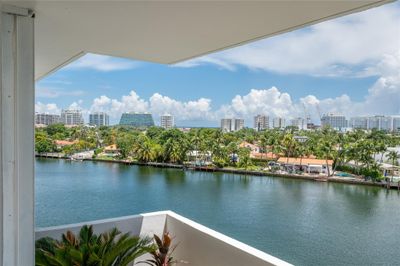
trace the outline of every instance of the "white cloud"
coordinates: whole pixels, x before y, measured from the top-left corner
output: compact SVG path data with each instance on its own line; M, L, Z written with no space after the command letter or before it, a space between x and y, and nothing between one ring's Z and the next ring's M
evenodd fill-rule
M355 76L378 75L375 66L381 59L384 54L396 54L400 49L400 6L397 2L377 8L315 25L310 27L256 42L184 62L176 65L182 67L190 67L202 64L213 64L233 71L236 66L244 66L250 69L257 69L281 73L293 73L320 76Z
M65 69L92 69L105 72L130 69L137 67L140 63L131 60L114 57L102 55L94 54L86 54L80 58L65 67Z
M39 102L38 101L35 105L35 112L42 113L56 114L60 114L61 111L55 103L50 103L46 104Z
M320 99L313 95L307 95L299 99L295 100L287 93L276 87L265 89L253 89L244 95L236 95L229 103L216 108L212 106L210 99L202 98L189 101L181 101L155 93L148 99L141 98L134 90L118 99L112 99L105 95L94 99L90 108L86 109L82 107L83 101L74 102L68 108L81 109L85 115L90 111L103 111L109 113L113 120L117 121L123 112L151 112L157 122L160 115L167 113L174 115L178 122L186 122L201 121L198 125L207 124L218 125L218 119L226 117L237 117L244 118L247 125L251 126L253 117L258 114L265 114L271 117L283 117L288 119L310 115L313 121L319 123L319 115L332 112L343 114L348 117L360 115L372 115L379 114L388 115L399 114L400 110L400 53L393 55L385 55L381 61L377 63L374 70L383 74L370 89L363 101L354 101L346 94L333 98L324 98ZM59 110L55 105L45 105L37 102L36 110Z
M36 95L36 97L47 98L56 98L64 96L80 96L84 94L84 91L80 90L68 90L60 88L50 87L37 87L35 91Z
M197 100L184 102L176 100L158 93L153 94L148 100L142 99L133 89L129 94L121 97L121 99L112 99L104 95L94 99L91 108L90 106L90 111L101 111L108 112L113 119L118 119L123 112L150 112L157 118L161 115L168 113L174 115L178 121L181 120L210 120L212 115L211 108L211 100L203 98Z
M209 120L212 118L211 107L211 99L201 98L194 101L183 102L172 99L166 96L162 96L160 93L156 93L149 99L150 105L150 111L158 116L167 113L176 116L177 120Z

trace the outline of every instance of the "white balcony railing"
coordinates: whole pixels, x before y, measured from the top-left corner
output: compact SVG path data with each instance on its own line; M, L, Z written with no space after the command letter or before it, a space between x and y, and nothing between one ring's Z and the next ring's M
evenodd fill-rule
M162 235L163 232L169 232L174 238L174 243L178 244L173 254L174 258L188 262L188 265L195 266L215 265L222 266L241 266L292 265L288 263L236 240L215 231L170 211L162 211L150 213L95 221L53 227L41 228L36 230L36 239L49 236L58 240L68 229L77 234L84 224L88 224L93 225L94 232L98 234L116 227L123 233L129 232L134 235L149 236L153 236L153 234Z

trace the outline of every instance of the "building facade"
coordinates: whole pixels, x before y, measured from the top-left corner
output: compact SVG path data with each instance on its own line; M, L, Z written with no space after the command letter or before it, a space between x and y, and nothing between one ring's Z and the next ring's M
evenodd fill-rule
M238 118L237 118L233 120L233 127L234 125L233 131L238 131L244 128L244 119Z
M304 130L305 130L309 127L307 127L308 123L306 119L299 117L297 118L295 118L291 120L291 126L296 127L299 129Z
M254 129L258 131L263 131L261 130L269 129L269 117L264 115L258 115L254 117Z
M61 115L61 123L71 126L82 125L84 124L84 120L82 116L82 112L79 110L74 110L71 109L67 110L62 110Z
M58 123L60 123L60 115L50 114L40 113L36 113L35 116L35 124L38 125L50 125Z
M349 125L351 128L358 129L362 129L367 130L368 128L368 117L352 117L351 119L350 117Z
M371 130L375 129L377 130L381 130L389 132L399 132L400 130L400 116L387 116L377 115L375 116L353 117L350 120L350 124L349 126L355 129Z
M171 115L162 115L160 118L160 123L161 127L166 128L164 129L169 129L174 127L175 126L174 121L174 117Z
M280 117L275 117L273 120L273 128L285 128L285 119Z
M392 128L393 132L400 132L400 116L393 116L392 119L392 126L393 124Z
M223 118L225 119L221 119L221 131L226 132L231 132L232 130L232 119L228 118Z
M347 122L345 115L335 114L329 113L331 114L326 114L322 116L321 120L321 124L323 127L328 126L332 127L332 128L340 130L346 128L347 128L348 124L348 120Z
M152 115L148 113L123 113L121 116L120 120L119 125L125 126L129 126L142 128L154 126L154 121Z
M94 112L96 113L91 113L89 116L89 124L95 126L99 127L104 126L109 126L109 116L107 113L103 112Z

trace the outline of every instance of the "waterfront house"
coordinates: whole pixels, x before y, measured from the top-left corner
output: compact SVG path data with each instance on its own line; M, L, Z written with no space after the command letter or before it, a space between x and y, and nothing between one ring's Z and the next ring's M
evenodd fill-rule
M212 155L211 151L203 151L195 150L191 150L186 153L187 158L189 162L198 166L211 165L212 163Z
M239 144L239 148L248 148L250 150L250 154L255 153L260 153L261 149L259 146L245 141L244 141Z
M386 177L390 178L391 180L395 182L400 181L400 166L398 166L386 163L380 163L380 168L381 166L383 176Z
M332 173L332 170L333 160L329 160L309 158L304 158L284 157L280 157L277 162L287 171L293 172L294 171L300 171L304 173L313 174L328 174L328 170L329 168L329 173Z
M4 265L22 266L34 265L34 242L35 238L34 207L34 124L35 82L88 52L168 64L180 62L191 58L263 38L274 36L296 29L391 2L390 0L340 1L333 0L315 1L254 1L56 1L39 0L31 1L1 0L0 5L0 78L1 113L0 130L0 158L2 201L0 208L0 262ZM175 251L177 256L190 262L191 266L202 265L289 265L279 259L211 230L170 213L158 215L141 215L134 221L127 219L115 219L89 222L96 225L97 230L107 230L117 225L121 231L149 234L169 230L179 244ZM36 236L52 236L68 229L74 229L76 224L62 227L37 230Z
M116 144L114 144L104 147L102 155L110 157L115 157L120 155L120 151L122 150L118 149L118 148Z
M58 150L60 150L64 147L66 146L70 146L75 144L79 141L75 140L76 141L61 140L55 140L54 142Z
M276 160L279 156L272 152L269 152L265 153L261 147L259 145L250 143L245 141L239 144L239 148L248 148L250 151L250 158L260 160Z

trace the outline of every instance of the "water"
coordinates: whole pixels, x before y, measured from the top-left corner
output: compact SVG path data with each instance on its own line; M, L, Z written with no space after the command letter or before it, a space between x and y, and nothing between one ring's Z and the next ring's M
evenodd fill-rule
M47 159L36 159L36 225L40 227L65 224L169 209L284 260L299 265L398 265L400 258L399 246L400 242L400 194L396 191L387 191L381 188L296 180L280 178L248 176L219 173L187 172L180 170L133 166L95 162L75 162Z

